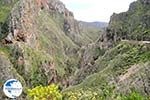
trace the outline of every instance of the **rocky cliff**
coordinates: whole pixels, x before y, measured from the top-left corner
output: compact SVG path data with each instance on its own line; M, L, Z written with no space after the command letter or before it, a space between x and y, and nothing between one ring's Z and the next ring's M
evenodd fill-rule
M71 91L71 92L90 89L105 97L105 92L110 89L112 94L107 94L106 100L115 98L114 94L119 93L128 94L133 89L145 96L150 96L149 79L150 45L149 39L150 20L150 10L149 8L150 4L149 0L138 0L132 3L128 11L118 14L113 14L107 28L102 29L98 23L92 23L80 22L74 19L73 13L69 11L61 1L57 0L5 0L0 2L0 47L0 79L5 81L10 78L15 78L20 80L23 84L24 88L33 88L40 85L46 86L52 83L59 84L63 91ZM6 96L2 95L2 98L5 100ZM26 91L24 90L24 95L26 98ZM19 100L25 98L20 96Z
M8 55L4 55L8 60L8 66L10 66L17 72L11 72L17 74L22 77L25 82L26 86L33 87L40 85L46 85L52 83L59 83L63 86L69 86L69 81L68 81L78 68L79 60L78 51L81 46L86 45L93 41L97 38L91 39L85 34L81 32L81 26L79 29L79 22L74 19L73 13L69 11L61 1L57 0L7 0L5 1L1 1L1 7L8 10L7 12L2 9L0 11L3 16L1 18L1 31L0 35L1 39L0 50L3 53ZM1 62L6 62L6 59L1 59ZM0 79L4 79L5 74L0 77ZM100 34L98 30L95 35ZM13 76L10 73L8 76L9 77ZM90 32L96 31L91 29ZM95 29L99 30L97 26ZM13 77L16 78L18 77Z
M150 29L149 31L150 23L150 12L149 8L150 4L149 0L138 0L130 4L129 10L127 12L119 13L121 14L116 14L114 13L111 17L111 21L110 19L109 25L106 31L107 31L108 35L111 35L109 36L112 40L116 41L120 39L138 40L140 41L144 40L146 41L150 40Z

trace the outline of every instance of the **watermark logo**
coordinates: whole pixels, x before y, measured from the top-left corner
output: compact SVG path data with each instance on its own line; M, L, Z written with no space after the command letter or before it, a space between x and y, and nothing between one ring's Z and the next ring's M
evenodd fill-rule
M9 79L11 80L7 80L4 84L3 87L3 91L7 97L12 98L16 98L20 96L22 92L23 87L22 89L22 85L18 80L14 79Z

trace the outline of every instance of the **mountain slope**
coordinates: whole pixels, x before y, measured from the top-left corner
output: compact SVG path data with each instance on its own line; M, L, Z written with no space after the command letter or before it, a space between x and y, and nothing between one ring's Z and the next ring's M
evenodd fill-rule
M5 21L3 17L2 19L3 23L1 27L1 42L0 46L1 48L1 52L6 53L13 67L17 71L19 75L21 75L26 82L26 86L33 87L40 85L46 85L52 82L62 84L62 87L70 83L66 83L71 77L79 67L79 60L78 51L82 45L86 45L95 40L89 39L84 33L80 32L78 20L77 22L74 18L73 13L68 10L63 3L58 0L19 0L17 1L9 0L4 3L2 3L2 7L6 7L9 5L11 5L8 12L3 12L5 14ZM94 35L98 36L99 32ZM96 30L91 30L92 32ZM98 30L98 28L94 28Z
M150 26L149 19L149 7L150 3L149 0L138 0L130 5L129 11L113 15L106 30L100 28L102 26L94 22L93 23L79 22L74 19L73 13L69 11L61 1L57 0L5 0L0 2L1 7L5 9L0 9L0 15L2 12L3 17L0 17L1 26L0 35L0 72L0 80L6 80L10 78L15 78L19 80L23 83L24 88L33 88L41 85L46 86L53 83L58 84L63 91L63 93L67 92L68 94L73 93L77 94L82 90L90 96L94 94L97 98L92 97L92 99L112 100L114 99L119 100L117 96L126 95L133 90L138 92L144 96L150 96L149 79L150 53L149 30ZM24 89L24 95L17 100L26 98L26 92ZM86 99L86 94L82 99L92 100L90 98ZM3 100L7 99L4 95Z
M149 28L150 22L149 24L150 20L150 17L149 2L150 4L149 0L138 0L135 2L131 3L131 4L128 11L126 12L125 12L118 14L114 14L111 16L111 20L109 24L109 26L107 30L108 33L112 34L112 36L117 36L119 38L124 39L141 40L148 40L149 42L150 38L150 32Z
M76 53L78 49L78 45L75 44L71 39L71 38L66 35L64 31L64 21L70 19L74 22L73 16L71 14L60 1L45 1L47 0L43 1L38 0L34 1L26 0L21 0L16 3L16 4L11 11L9 18L7 20L6 24L7 30L1 32L2 35L7 37L3 37L1 46L3 54L4 52L5 54L5 48L9 48L9 55L8 55L13 66L17 71L24 79L26 82L27 86L34 87L41 84L46 85L54 78L58 83L61 82L61 77L64 77L65 74L70 74L73 72L67 72L68 68L69 68L68 64L73 66L69 69L74 70L75 67L76 69L76 65L78 61L78 60L75 61L76 56L75 51ZM51 72L54 71L54 73ZM5 46L2 45L4 44Z
M120 93L126 94L131 92L132 90L137 91L142 94L145 95L149 96L150 95L149 88L149 74L148 76L149 71L149 67L150 55L149 48L150 46L148 36L149 38L149 31L148 31L150 27L149 20L149 13L150 9L148 8L150 4L148 0L137 0L137 1L131 4L129 10L129 11L118 14L115 14L112 16L108 26L105 32L101 35L99 39L96 43L101 48L105 49L105 50L104 54L100 55L92 64L86 65L78 71L77 75L75 77L75 83L73 84L79 84L77 85L66 89L66 91L79 91L83 89L85 91L89 88L94 91L98 91L99 94L104 89L109 90L110 89L112 94L108 94L109 98L113 99L117 99L118 98L113 98L113 95ZM141 23L145 24L146 26L142 26L143 29L138 29L138 27L135 27L141 25ZM134 9L133 13L130 9ZM132 35L132 38L128 37ZM133 28L132 31L129 29ZM135 19L136 23L132 21L134 21ZM130 26L132 23L132 27ZM135 4L135 6L132 5ZM139 35L139 37L136 36ZM148 17L143 17L146 16Z

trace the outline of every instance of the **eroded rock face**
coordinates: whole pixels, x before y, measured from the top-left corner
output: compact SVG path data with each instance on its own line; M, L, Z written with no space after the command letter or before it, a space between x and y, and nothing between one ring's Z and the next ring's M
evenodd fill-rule
M85 44L86 42L87 44L92 41L87 37L83 37L83 32L79 29L81 28L78 21L74 19L74 17L73 13L69 11L61 1L57 0L22 0L18 1L14 8L12 10L8 20L6 24L7 24L7 32L2 33L4 34L8 34L6 38L3 40L6 41L8 43L13 43L16 41L26 42L26 43L32 47L36 47L38 45L37 40L37 36L38 38L39 31L37 31L37 25L35 24L39 23L41 23L36 20L37 17L41 16L40 13L44 11L56 21L59 27L61 27L62 31L76 44L80 46ZM95 33L98 34L100 33ZM46 22L46 19L45 20Z
M45 10L49 12L49 13L54 19L58 17L56 16L60 16L63 18L61 19L55 19L59 21L59 20L62 21L63 25L63 26L60 27L64 27L64 31L71 39L75 41L74 38L74 37L78 38L77 35L79 35L78 23L77 22L74 18L73 13L68 10L63 3L58 0L30 0L32 1L26 0L20 0L19 2L18 0L17 6L14 7L11 12L8 23L8 34L6 38L5 39L6 41L10 41L12 42L17 41L21 41L26 42L29 44L31 44L32 41L32 46L35 47L36 43L37 45L36 40L37 36L35 36L39 33L36 30L36 26L33 24L36 24L36 18L40 12L41 10ZM33 28L32 29L32 30L29 29ZM77 43L77 40L76 41Z
M148 0L138 0L130 4L129 10L126 12L121 13L117 14L114 13L111 17L109 24L109 25L106 29L106 33L102 36L104 36L103 39L104 41L105 39L109 42L113 42L120 41L122 39L133 40L144 41L142 40L149 41L150 39L150 33L149 29L150 25L150 18L149 14L150 8L149 10L150 5L150 1Z

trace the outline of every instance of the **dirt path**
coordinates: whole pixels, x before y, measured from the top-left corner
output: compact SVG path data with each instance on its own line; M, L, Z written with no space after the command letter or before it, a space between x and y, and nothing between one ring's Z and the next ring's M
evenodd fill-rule
M132 43L145 44L150 44L150 41L142 41L130 40L122 40L120 41Z

